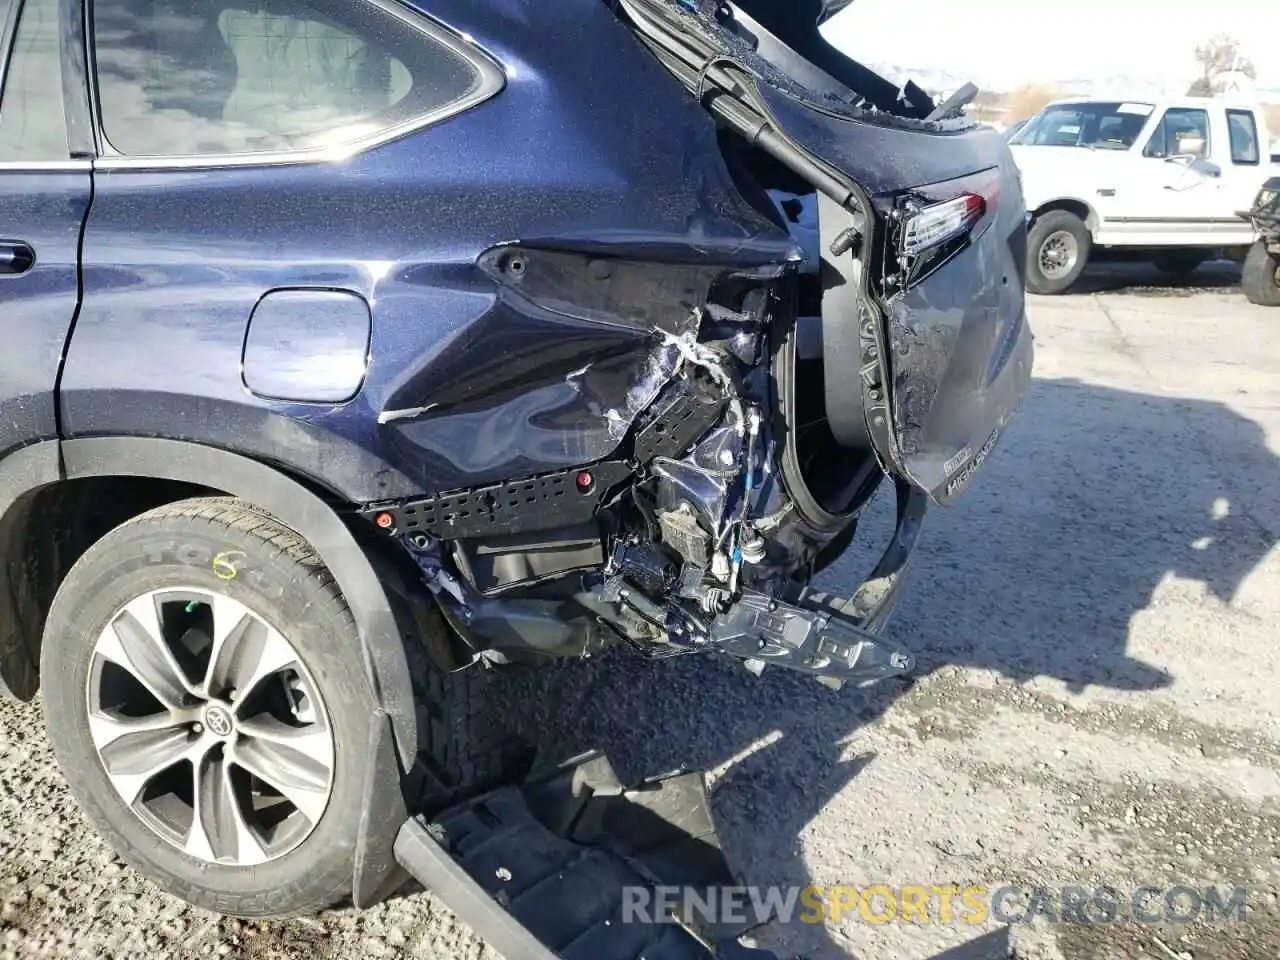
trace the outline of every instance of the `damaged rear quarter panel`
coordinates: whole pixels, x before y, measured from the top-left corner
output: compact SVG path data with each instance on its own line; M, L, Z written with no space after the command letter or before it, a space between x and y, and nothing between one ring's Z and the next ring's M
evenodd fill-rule
M473 219L486 220L483 232L464 226L466 234L491 241L473 251L475 271L422 263L413 280L424 287L400 309L425 306L460 280L481 310L454 318L448 331L435 331L404 318L385 329L401 343L378 352L397 374L369 396L385 421L377 444L414 482L416 494L559 470L607 457L674 371L675 355L663 340L689 331L717 277L735 269L787 263L797 255L790 237L741 198L723 162L711 119L635 41L602 3L581 3L563 9L537 5L492 12L457 3L458 23L506 64L512 77L487 124L509 133L487 144L504 173L492 181L495 197L477 196ZM626 110L599 91L626 88ZM444 281L440 294L432 290L434 273ZM576 59L552 52L577 49Z
M651 320L615 299L584 315L521 303L477 264L484 251L511 244L660 262L699 262L705 267L786 263L793 241L740 197L720 153L713 121L640 45L603 2L584 0L558 4L437 0L425 11L488 51L507 74L503 91L469 111L341 161L181 170L116 169L98 178L85 238L85 303L68 355L61 394L67 435L165 435L224 448L281 465L345 500L359 503L422 496L507 473L536 472L605 449L611 437L608 410L625 409L629 392L651 361L663 311L650 301ZM239 368L252 308L273 289L349 290L369 303L373 319L368 370L362 391L347 403L299 403L254 396L245 389Z

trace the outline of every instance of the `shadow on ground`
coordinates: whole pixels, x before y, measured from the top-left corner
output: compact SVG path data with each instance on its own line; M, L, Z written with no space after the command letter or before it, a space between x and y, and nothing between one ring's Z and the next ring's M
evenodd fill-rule
M1241 265L1231 261L1219 260L1207 262L1186 275L1174 276L1160 271L1150 263L1100 255L1086 269L1083 275L1066 295L1070 296L1100 293L1127 293L1138 296L1167 297L1188 297L1210 290L1239 290L1241 282Z
M1260 489L1261 478L1280 475L1261 428L1221 405L1100 388L1072 380L1037 380L1005 445L963 505L931 513L893 638L919 653L921 676L950 664L991 670L1019 682L1038 677L1057 678L1074 691L1094 686L1131 691L1155 690L1177 679L1126 654L1130 619L1149 605L1154 588L1169 574L1203 583L1214 595L1228 601L1276 541L1251 515L1249 497L1280 496ZM677 768L710 770L727 765L711 796L730 861L745 884L807 885L812 879L798 842L803 829L877 757L846 755L845 738L883 713L906 689L900 682L835 693L805 677L775 669L757 679L728 659L694 656L653 663L622 648L596 660L564 664L511 681L511 710L546 757L566 757L587 747L605 750L624 777L654 776ZM797 926L787 938L803 956L825 960L849 955L826 928ZM865 551L848 554L824 577L827 587L851 591L873 558ZM994 934L941 956L950 960L1006 957L1009 939ZM850 832L885 831L893 811L867 809L854 799ZM1213 434L1217 461L1209 462L1199 438Z

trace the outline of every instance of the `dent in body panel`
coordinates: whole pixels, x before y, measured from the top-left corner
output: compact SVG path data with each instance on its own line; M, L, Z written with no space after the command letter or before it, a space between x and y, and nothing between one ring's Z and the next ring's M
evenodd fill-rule
M487 403L450 407L435 402L416 419L388 424L397 442L419 449L434 460L432 473L442 489L546 472L601 460L618 447L626 428L669 375L662 354L654 354L645 342L624 354L591 361L542 383L490 395Z
M447 343L426 368L396 391L379 417L399 443L422 449L432 458L441 489L562 469L606 458L618 447L636 420L685 362L696 356L696 333L703 308L717 282L734 272L721 265L662 263L511 245L481 255L480 268L500 286L492 307Z
M319 482L400 540L476 655L515 646L570 652L596 649L609 626L652 639L666 614L688 625L691 606L714 618L751 590L783 590L853 518L850 510L822 528L798 521L778 464L779 438L790 431L775 418L768 333L790 308L780 295L803 257L784 227L750 205L729 172L713 120L601 4L524 5L525 23L457 0L441 0L442 12L504 60L512 81L502 96L449 122L336 164L157 172L101 170L84 250L85 311L71 351L63 399L70 434L156 433L240 451ZM315 354L333 349L305 310L250 318L273 290L340 290L371 308L370 358L364 385L354 396L283 362L286 346L298 338ZM538 562L502 566L540 571L537 582L503 571L502 598L487 595L455 558L467 543L545 531L546 544L522 541ZM702 418L645 462L635 455L637 427L653 427L652 407L663 392L683 385L694 394L710 383L714 402L688 404ZM600 537L585 553L610 559L585 573L576 559L547 563L557 544L580 544L589 521ZM635 581L660 585L651 599L617 603ZM588 91L626 85L629 109ZM350 353L362 324L352 317L337 349ZM396 526L416 509L434 528ZM681 569L679 592L669 589L671 568ZM579 575L543 583L547 570Z

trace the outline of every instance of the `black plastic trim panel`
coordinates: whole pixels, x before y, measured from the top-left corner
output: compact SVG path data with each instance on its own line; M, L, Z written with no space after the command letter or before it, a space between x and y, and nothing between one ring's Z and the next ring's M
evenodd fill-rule
M42 618L33 622L20 599L22 594L21 583L28 573L22 568L29 558L9 555L0 569L0 698L28 701L36 694L38 679L34 656L24 645L32 632L38 633L42 627ZM29 445L9 454L0 461L0 542L11 542L17 535L14 530L25 510L20 502L42 488L63 479L58 441L50 440Z
M452 540L518 533L576 525L590 521L612 489L632 475L633 467L625 461L605 461L573 469L441 494L426 498L364 508L361 513L386 532L394 534L426 534L439 539Z
M727 404L725 398L712 386L680 378L667 387L643 416L636 433L635 442L635 455L638 462L645 464L660 456L674 458L686 453L721 417Z

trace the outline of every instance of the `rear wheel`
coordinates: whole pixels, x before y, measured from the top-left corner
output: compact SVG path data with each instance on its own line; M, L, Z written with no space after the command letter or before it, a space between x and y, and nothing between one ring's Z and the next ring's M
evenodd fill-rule
M1243 267L1242 284L1245 295L1250 302L1266 306L1280 306L1280 258L1268 251L1265 241L1259 240L1249 251Z
M1085 223L1072 213L1055 209L1037 218L1028 235L1027 287L1032 293L1049 295L1065 293L1079 278L1087 265L1092 246L1091 237Z
M373 712L361 664L357 627L332 577L305 540L272 518L231 500L194 500L158 508L120 526L93 545L70 571L51 606L42 651L43 698L49 735L70 789L94 825L123 858L165 890L201 907L250 918L314 913L349 895L363 788L377 759L368 755Z

